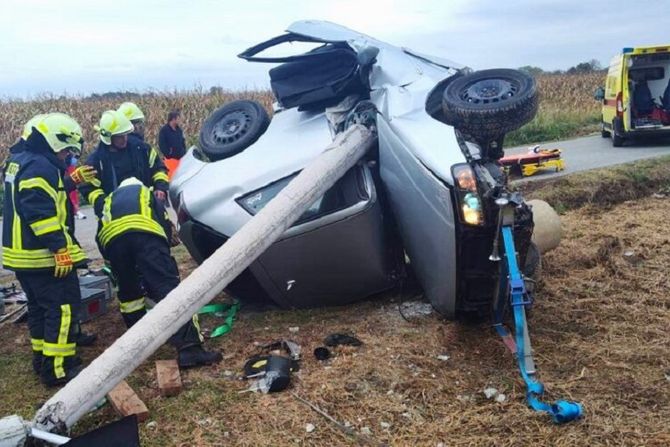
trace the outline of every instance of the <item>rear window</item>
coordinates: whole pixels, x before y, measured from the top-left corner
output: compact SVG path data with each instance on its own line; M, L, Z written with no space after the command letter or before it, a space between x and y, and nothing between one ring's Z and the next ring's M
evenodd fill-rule
M634 81L646 81L664 79L665 77L665 71L664 67L646 67L642 68L633 68L629 70L629 78Z

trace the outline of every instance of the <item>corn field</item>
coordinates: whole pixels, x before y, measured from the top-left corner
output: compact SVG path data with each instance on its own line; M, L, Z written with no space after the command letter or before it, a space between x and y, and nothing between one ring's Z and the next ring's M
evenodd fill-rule
M507 146L526 144L563 139L577 136L597 130L601 115L601 103L593 98L596 88L604 85L605 73L595 72L594 73L576 74L543 75L536 78L540 94L540 104L538 113L533 121L507 136L505 141Z
M116 109L123 101L134 101L147 116L146 138L149 143L156 145L158 131L165 121L168 112L176 108L182 111L182 126L189 144L195 143L201 124L214 109L227 102L238 99L252 99L260 102L270 111L273 98L269 91L231 91L216 88L209 90L200 90L161 92L152 92L140 95L135 94L91 97L67 97L45 96L26 101L0 102L0 159L4 159L8 147L15 142L21 133L24 123L36 114L57 111L69 114L79 122L84 131L86 153L97 145L97 136L93 128L105 110ZM603 84L604 75L597 73L576 75L542 75L537 78L541 95L540 110L537 117L532 122L507 137L507 145L521 144L565 138L593 130L600 114L600 105L592 98L596 87Z
M155 92L139 95L114 95L114 97L41 97L28 101L0 102L0 159L4 159L8 147L12 145L21 134L24 124L33 116L37 114L57 111L69 114L79 122L83 129L85 142L85 153L94 149L98 142L98 137L94 129L104 111L117 108L122 102L129 101L135 102L143 111L147 119L146 132L146 141L157 147L158 130L166 121L168 112L173 109L180 109L182 125L188 145L196 142L200 126L207 116L215 109L225 103L239 99L250 99L258 101L270 111L273 98L269 91L227 91L220 89L167 92Z

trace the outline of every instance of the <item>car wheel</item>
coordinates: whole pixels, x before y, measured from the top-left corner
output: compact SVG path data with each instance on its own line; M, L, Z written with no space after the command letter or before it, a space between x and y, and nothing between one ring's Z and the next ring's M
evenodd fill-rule
M444 122L483 143L500 140L507 133L518 128L533 119L538 109L538 94L535 80L530 76L517 70L507 69L491 69L474 72L459 78L447 85L444 91L442 101Z
M237 154L255 142L266 130L270 122L270 118L262 105L254 101L246 100L239 100L228 103L211 113L202 126L200 133L200 147L213 160L221 160Z
M616 131L612 131L612 143L613 147L622 147L624 143L625 139L621 136L616 133Z
M535 243L531 242L528 247L524 266L522 270L524 275L536 281L540 279L542 267L541 262L541 255L539 249Z
M607 130L606 129L604 123L601 123L601 137L604 138L608 138L611 136L611 132Z

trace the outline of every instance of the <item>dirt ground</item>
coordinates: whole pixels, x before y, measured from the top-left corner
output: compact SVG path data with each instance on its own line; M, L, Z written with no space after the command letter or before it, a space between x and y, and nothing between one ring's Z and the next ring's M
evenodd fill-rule
M565 235L561 246L543 258L543 279L530 319L538 369L551 399L566 398L582 402L586 416L579 422L558 426L526 407L523 387L513 358L487 324L469 325L444 321L434 314L404 320L398 312L399 293L390 293L380 299L344 308L283 312L241 313L231 334L207 342L208 348L224 350L225 359L220 365L182 372L186 388L178 397L162 398L158 392L152 360L148 361L127 380L150 408L150 420L140 425L144 446L236 445L241 446L313 445L318 446L360 445L481 446L640 446L670 446L670 303L668 271L670 267L670 198L649 198L604 209L585 207L563 215ZM30 347L25 325L2 328L4 342L0 346L0 414L17 413L29 418L38 404L52 393L41 386L30 370ZM257 351L255 344L289 337L302 345L304 358L289 390L275 394L238 393L248 385L237 379L246 358ZM311 353L330 332L353 332L365 343L361 348L338 349L334 360L320 364ZM124 330L116 310L84 328L102 336L97 347L83 351L84 360L89 361ZM116 417L108 405L84 418L74 430L82 433ZM347 435L295 397L307 399L341 423L367 435ZM492 386L507 396L504 403L486 399L482 390ZM152 359L173 357L172 349L163 347ZM213 326L214 320L203 320L203 326ZM314 430L308 434L306 424L314 424Z

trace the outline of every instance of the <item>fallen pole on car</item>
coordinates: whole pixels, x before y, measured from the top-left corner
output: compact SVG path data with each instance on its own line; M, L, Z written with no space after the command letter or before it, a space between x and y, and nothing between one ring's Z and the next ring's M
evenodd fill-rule
M72 426L107 393L126 377L163 344L204 305L209 302L273 243L317 200L361 158L376 140L375 134L363 126L355 125L336 137L332 143L256 215L200 266L196 269L136 324L129 329L86 368L45 403L35 416L33 426L47 431L64 430Z

